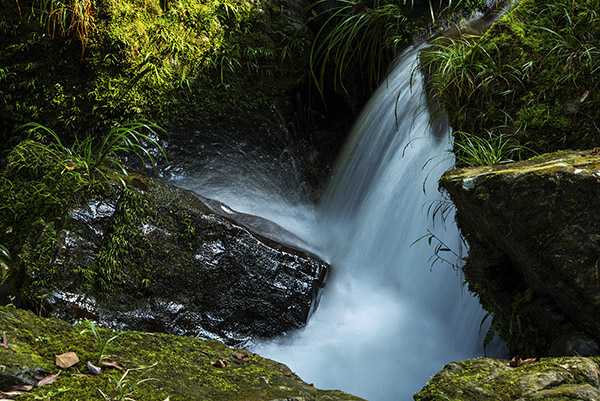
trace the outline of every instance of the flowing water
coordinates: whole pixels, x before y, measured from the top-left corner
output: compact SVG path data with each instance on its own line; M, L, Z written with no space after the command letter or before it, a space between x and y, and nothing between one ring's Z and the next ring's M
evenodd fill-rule
M420 237L430 232L457 253L461 253L461 241L452 216L435 221L428 210L444 201L437 189L437 181L443 172L453 165L450 156L450 131L444 121L431 122L423 93L420 73L413 74L417 51L409 50L404 53L384 84L379 88L361 114L339 160L333 177L319 206L315 207L292 189L256 191L259 184L211 186L199 176L181 183L206 196L217 198L237 210L267 217L293 232L312 246L311 250L330 263L332 268L318 307L305 328L273 340L257 343L254 352L286 364L306 381L325 389L340 389L371 400L408 400L446 363L475 356L483 352L478 332L483 313L477 302L468 294L457 271L447 264L430 264L437 239L429 246L427 238L413 243Z

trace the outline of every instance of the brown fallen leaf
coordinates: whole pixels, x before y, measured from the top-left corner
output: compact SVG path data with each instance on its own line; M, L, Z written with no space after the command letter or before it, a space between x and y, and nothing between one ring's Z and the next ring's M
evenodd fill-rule
M219 359L218 361L214 362L210 362L211 366L218 367L228 367L228 363L223 360Z
M4 392L0 392L0 399L15 399L13 398L23 394L26 394L26 392L20 391L8 391Z
M66 369L76 364L80 361L76 353L74 352L67 352L59 355L55 355L55 364L59 367L65 369Z
M40 387L45 385L53 383L58 377L60 375L61 371L57 372L59 373L49 375L45 377L37 383L36 387Z
M102 363L101 361L101 366L110 367L111 367L122 371L126 369L119 363L114 361L103 361Z
M249 361L249 359L247 355L242 353L236 352L232 352L232 356L237 359L240 360L245 361Z
M91 362L87 361L87 365L86 365L88 370L91 374L96 375L100 374L101 370L101 368L94 365Z
M5 333L3 333L2 338L2 343L0 343L0 348L7 349L11 348L8 345L8 341L7 337Z
M515 356L505 365L512 367L518 367L525 364L531 363L536 361L536 358L528 358L524 360L519 357Z
M294 379L298 379L299 378L294 372L288 371L287 370L282 372L284 376L290 377Z
M88 374L78 373L72 373L71 376L78 377L89 377L89 375Z
M22 391L27 392L32 390L34 386L30 385L11 385L6 388L5 392L16 391Z
M33 386L29 385L11 385L7 387L5 391L1 391L0 394L0 399L14 399L12 398L20 395L25 394L33 389Z

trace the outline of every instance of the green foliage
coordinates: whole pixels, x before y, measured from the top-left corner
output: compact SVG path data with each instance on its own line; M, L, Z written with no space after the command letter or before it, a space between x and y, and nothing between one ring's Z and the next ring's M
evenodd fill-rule
M287 90L299 83L306 73L306 59L303 55L309 44L309 32L301 26L293 24L284 0L276 0L267 4L237 0L184 0L173 2L163 12L157 2L133 0L19 0L20 3L5 1L0 4L0 135L6 139L13 136L14 128L29 121L37 121L58 132L106 132L118 122L153 118L163 125L196 121L221 124L225 116L243 131L243 124L270 123L272 105L283 100ZM76 17L80 11L91 18ZM46 33L65 33L55 37ZM82 45L85 49L85 57L82 62Z
M108 163L113 164L120 168L126 176L127 172L117 155L132 153L144 163L144 155L148 159L152 167L156 167L156 163L150 152L146 147L143 141L158 149L166 161L167 159L164 150L152 136L164 131L154 123L146 122L137 122L120 124L96 141L90 134L81 140L76 136L74 143L71 147L65 146L56 132L40 124L31 122L20 127L27 132L29 137L34 136L38 139L49 139L52 144L52 151L57 162L63 164L66 171L81 171L78 176L82 182L89 183L100 177L104 177L101 167ZM45 145L38 144L34 146L40 147Z
M528 149L524 146L519 144L514 138L506 136L502 134L489 131L487 133L487 138L473 135L460 131L454 131L456 163L459 166L482 166L507 162L511 162L519 159L521 154Z
M88 39L94 28L93 5L93 0L68 0L65 2L61 0L38 0L32 4L31 11L31 17L36 18L48 33L53 37L57 31L63 36L67 36L75 33L81 44L81 59L83 60L85 50ZM18 0L17 5L20 9Z
M534 0L525 0L481 36L465 36L457 38L441 38L421 56L421 66L429 77L429 92L431 97L438 100L450 116L452 126L457 130L469 133L464 144L460 137L455 143L455 150L460 154L461 146L480 147L472 138L477 136L489 141L499 140L500 136L489 137L489 132L495 132L498 126L502 126L502 139L508 138L515 143L526 143L528 148L541 154L566 148L584 148L596 146L600 133L600 73L600 26L598 19L600 11L600 0L539 2ZM534 153L523 149L517 156L528 157Z
M36 137L38 141L27 139L16 145L6 157L6 168L0 174L0 241L15 252L16 258L11 262L8 274L3 270L3 278L17 281L22 289L25 301L31 305L38 302L52 284L53 280L62 275L78 276L82 285L98 285L107 293L113 285L122 279L119 268L120 258L129 251L127 239L134 235L126 226L135 211L135 194L125 186L129 175L117 157L129 152L154 165L155 160L145 146L153 144L165 155L153 136L160 129L152 123L135 123L119 125L99 140L89 136L82 140L76 139L72 146L67 147L55 132L39 124L31 123L24 126L31 137ZM96 194L106 194L120 188L123 196L117 211L111 236L99 254L97 266L91 267L78 266L75 270L49 263L56 253L57 242L63 226L63 221L70 206ZM122 170L122 174L115 174L114 167ZM113 169L108 168L109 163L113 165Z
M101 364L102 360L108 357L105 352L107 345L118 338L123 335L131 333L126 331L120 332L112 336L104 338L98 329L93 321L87 321L88 329L82 330L81 334L83 334L89 329L92 333L96 342L98 350L99 356L97 360L97 365Z
M352 0L342 0L334 7L323 12L322 15L328 16L315 38L311 51L310 66L314 78L322 88L326 69L330 63L334 63L335 72L334 81L341 83L349 65L356 62L364 69L371 83L377 83L400 48L405 45L408 35L405 24L406 18L402 10L406 2L391 2L384 0L376 0L367 7L362 3L358 3ZM318 6L327 0L319 0L314 6Z
M140 201L139 196L132 190L125 187L122 194L110 228L109 235L105 243L97 256L96 263L96 268L99 281L99 285L101 290L108 293L116 285L123 282L125 278L123 271L123 265L130 262L128 255L135 251L131 245L131 240L141 235L134 228L139 221L139 216L144 216L147 205Z
M98 390L106 401L120 401L127 400L136 401L128 396L134 392L137 387L143 383L150 381L158 380L154 378L144 378L140 375L135 379L131 379L127 377L131 372L138 372L146 369L150 369L157 365L155 364L148 366L128 369L123 373L119 379L111 375L109 376L114 384L114 388L112 393L110 396L106 394L99 389Z
M324 21L314 40L310 56L310 65L312 74L319 87L323 88L325 76L329 74L328 67L333 66L333 85L341 84L349 71L359 69L361 76L365 76L372 89L386 73L388 68L399 52L410 40L414 24L408 22L408 17L415 14L420 5L408 0L371 0L367 2L359 2L352 0L340 0L333 6L326 0L319 0L311 6L326 9L315 17ZM481 5L480 1L452 0L436 2L430 0L428 9L432 20L435 21L435 14L463 7L472 12L475 7Z

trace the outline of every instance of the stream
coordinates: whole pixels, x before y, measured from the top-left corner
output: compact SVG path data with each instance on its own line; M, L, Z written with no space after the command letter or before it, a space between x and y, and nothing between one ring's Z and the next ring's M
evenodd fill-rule
M286 364L305 381L324 389L339 389L373 401L408 400L446 363L482 355L483 349L479 326L484 314L477 301L469 295L459 271L448 264L434 262L434 249L438 239L460 256L464 251L450 205L437 190L437 182L442 173L453 165L451 154L450 129L442 117L432 124L422 87L422 74L413 73L418 51L409 48L403 54L387 78L362 111L338 161L332 178L319 205L310 204L308 193L297 183L292 166L265 167L265 163L250 167L235 156L228 156L219 164L230 169L213 168L211 173L179 179L177 184L224 202L237 211L254 214L272 220L301 238L312 251L331 264L332 268L318 306L304 328L275 339L250 344L253 351ZM445 219L431 216L437 205L450 212ZM458 258L447 251L440 255L458 263ZM429 246L427 237L414 242L429 232L436 234Z

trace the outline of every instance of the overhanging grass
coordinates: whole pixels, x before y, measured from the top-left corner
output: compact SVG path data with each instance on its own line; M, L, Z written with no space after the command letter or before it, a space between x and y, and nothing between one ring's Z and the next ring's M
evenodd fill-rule
M596 146L600 137L600 95L600 0L576 1L560 0L551 2L524 0L520 5L493 26L482 37L464 37L456 39L441 39L422 59L422 64L430 74L430 95L439 100L449 114L453 129L479 136L501 127L500 134L523 144L535 152L542 153L567 148L587 148ZM523 152L522 157L531 156L532 152ZM456 145L461 146L459 137Z

